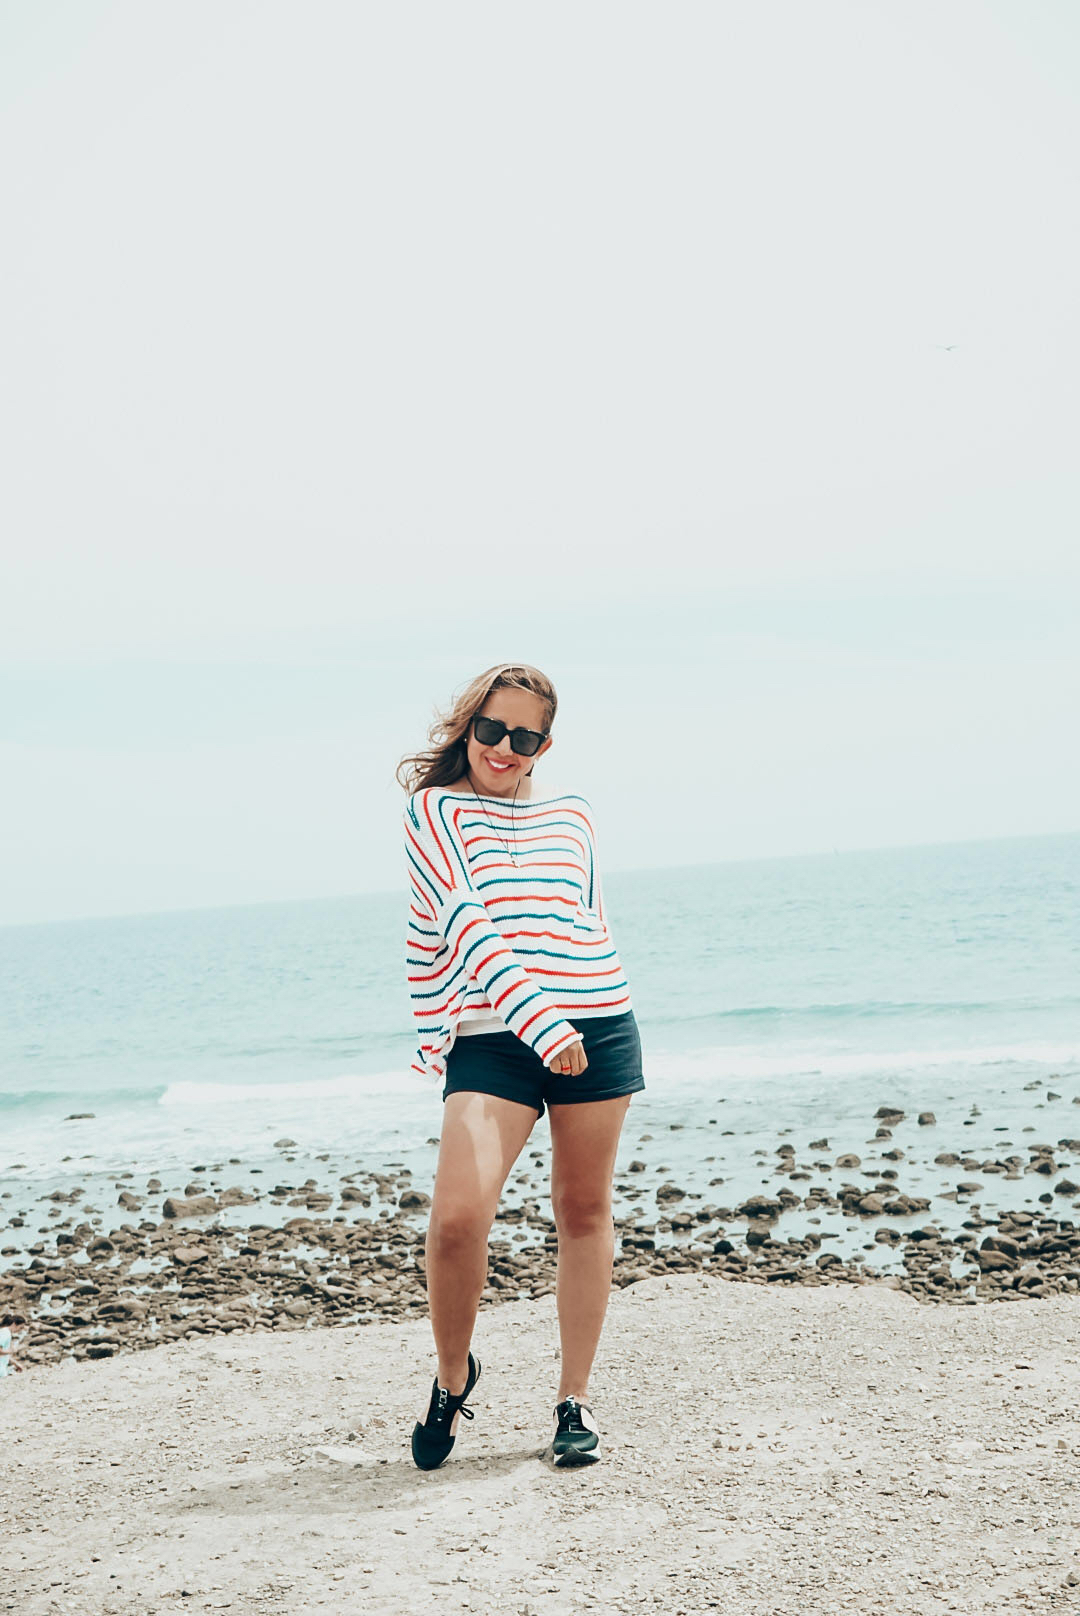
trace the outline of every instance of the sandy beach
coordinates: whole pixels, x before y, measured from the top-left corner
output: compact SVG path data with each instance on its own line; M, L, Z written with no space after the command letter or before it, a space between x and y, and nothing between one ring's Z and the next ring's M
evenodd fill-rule
M277 1180L235 1162L193 1162L191 1178L86 1177L33 1199L8 1196L0 1288L0 1323L12 1323L20 1372L0 1381L9 1478L0 1503L0 1608L24 1616L143 1616L178 1611L397 1613L427 1608L533 1616L589 1611L801 1616L1080 1611L1079 1241L1073 1104L1053 1091L1035 1121L994 1150L941 1130L932 1114L869 1107L858 1151L836 1150L826 1133L784 1138L754 1153L760 1189L725 1203L724 1161L709 1157L683 1183L673 1179L661 1137L639 1132L616 1178L614 1287L592 1391L607 1450L595 1469L566 1475L543 1462L557 1373L554 1236L546 1194L550 1159L542 1133L512 1175L496 1225L475 1344L485 1368L455 1452L440 1472L416 1472L407 1443L435 1372L423 1280L428 1194L407 1168L365 1169L276 1140Z
M26 1616L142 1616L183 1611L408 1613L430 1609L554 1616L580 1611L728 1612L732 1616L1076 1611L1080 1604L1079 1410L1080 1314L1072 1297L1039 1298L1022 1306L928 1307L888 1285L773 1287L692 1274L649 1278L614 1292L593 1388L608 1447L602 1465L557 1473L543 1459L558 1344L553 1297L513 1302L481 1313L475 1345L484 1363L473 1421L442 1470L422 1475L408 1457L408 1430L430 1382L431 1346L426 1319L188 1340L106 1361L33 1368L1 1385L8 1479L0 1503L0 1608Z

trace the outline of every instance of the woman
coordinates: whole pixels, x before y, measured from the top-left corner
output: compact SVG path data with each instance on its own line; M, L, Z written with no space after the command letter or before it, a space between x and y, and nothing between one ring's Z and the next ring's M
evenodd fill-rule
M403 761L397 777L411 793L404 820L412 892L408 940L409 981L420 1042L413 1068L443 1085L443 1127L426 1244L426 1278L438 1366L427 1411L413 1432L412 1453L419 1468L433 1469L447 1457L481 1367L470 1346L487 1270L488 1238L504 1184L537 1119L549 1107L552 1144L552 1203L558 1238L557 1300L562 1366L549 1455L558 1466L595 1462L600 1456L599 1428L589 1402L589 1379L610 1293L614 1243L611 1196L615 1156L630 1095L644 1089L639 1038L627 984L604 917L591 810L583 796L541 789L533 769L551 747L557 695L549 680L534 667L505 664L475 678L430 731L430 749Z

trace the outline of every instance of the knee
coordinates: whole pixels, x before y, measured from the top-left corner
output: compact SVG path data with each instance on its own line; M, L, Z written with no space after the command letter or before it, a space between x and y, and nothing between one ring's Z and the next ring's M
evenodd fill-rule
M552 1193L552 1207L557 1230L560 1234L570 1238L580 1238L611 1231L612 1226L612 1211L610 1193L588 1194L576 1189Z
M465 1202L440 1204L436 1201L432 1208L427 1239L428 1249L445 1255L466 1250L487 1239L490 1229L491 1220L482 1209Z

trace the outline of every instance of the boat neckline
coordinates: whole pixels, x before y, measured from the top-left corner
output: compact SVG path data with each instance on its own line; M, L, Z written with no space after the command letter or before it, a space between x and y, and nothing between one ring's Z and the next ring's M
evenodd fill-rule
M511 805L530 806L546 801L554 801L570 796L579 796L581 793L570 791L559 791L547 792L541 795L524 798L493 796L472 791L468 792L456 791L449 788L440 788L445 795L473 800Z

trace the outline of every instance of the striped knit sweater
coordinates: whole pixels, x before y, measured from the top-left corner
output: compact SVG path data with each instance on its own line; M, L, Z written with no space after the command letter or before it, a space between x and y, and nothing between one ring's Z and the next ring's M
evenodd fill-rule
M541 795L522 803L429 787L412 794L405 810L405 834L411 889L407 942L408 978L419 1043L412 1069L440 1083L460 1022L496 1015L545 1062L578 1038L577 1025L583 1018L616 1014L631 1008L629 989L606 923L596 859L596 840L590 804L578 794Z

